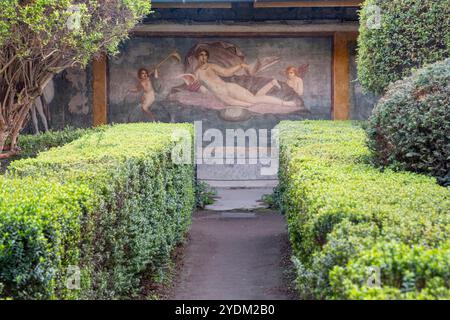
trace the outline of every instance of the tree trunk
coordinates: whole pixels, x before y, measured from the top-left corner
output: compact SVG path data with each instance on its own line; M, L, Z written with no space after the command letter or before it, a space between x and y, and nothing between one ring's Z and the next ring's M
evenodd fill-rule
M4 147L7 139L9 135L6 124L2 116L0 114L0 159L4 158L3 153Z
M12 155L18 152L17 144L19 135L24 126L31 107L35 99L42 95L43 90L48 83L53 77L55 72L63 70L73 64L72 58L65 59L61 53L47 52L42 51L42 47L30 49L30 53L25 59L17 52L17 48L11 45L4 45L0 57L0 153L0 157L4 158ZM4 150L4 146L7 140L9 145L8 150ZM26 43L28 38L26 37L22 40Z
M11 150L16 149L17 149L17 147L18 137L26 122L27 117L29 113L32 103L29 103L25 105L20 107L19 115L17 120L13 125L11 136Z
M0 154L3 151L4 147L8 134L8 132L1 130L0 133Z
M17 145L18 139L20 132L23 128L32 103L31 104L27 98L27 103L22 104L9 107L9 110L13 110L13 107L19 110L6 120L9 125L3 124L0 127L0 159L8 158L12 156L17 154L20 150ZM10 139L9 145L5 146L6 141L9 137Z
M4 152L3 152L5 145L6 140L9 135L9 132L8 132L2 128L2 130L0 130L0 159L2 159L7 158L11 156L10 151Z

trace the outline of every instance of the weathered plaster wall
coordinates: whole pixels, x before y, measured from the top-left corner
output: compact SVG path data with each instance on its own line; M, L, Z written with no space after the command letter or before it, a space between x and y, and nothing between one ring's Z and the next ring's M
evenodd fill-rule
M364 120L368 119L372 111L372 110L379 98L372 94L363 92L363 89L360 84L358 80L357 72L356 55L356 42L352 42L349 44L350 60L350 118L354 120Z
M61 129L68 126L75 127L91 127L93 115L92 108L92 87L91 66L89 65L86 69L72 68L64 71L53 78L44 90L43 94L40 98L47 123L50 129ZM30 120L24 129L22 133L36 133L36 128L30 115ZM41 114L36 111L37 119L37 125L40 132L44 132L44 123Z
M86 70L75 68L64 71L53 79L54 91L54 98L49 102L50 118L50 123L53 128L62 128L67 126L82 127L88 127L92 126L92 91L90 65Z

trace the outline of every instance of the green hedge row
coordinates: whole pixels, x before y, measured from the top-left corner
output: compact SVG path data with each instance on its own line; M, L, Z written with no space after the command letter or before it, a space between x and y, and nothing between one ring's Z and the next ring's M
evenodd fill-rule
M92 133L100 129L94 128L84 129L67 127L62 130L56 131L50 131L36 135L20 135L19 138L18 144L22 151L18 154L17 158L27 158L36 156L40 152L46 151L50 149L50 148L62 146L77 139L86 134Z
M410 75L412 69L419 68L427 64L442 60L450 57L450 25L448 0L365 0L360 11L360 21L357 64L358 68L358 80L365 89L376 94L383 94L389 84Z
M280 169L279 202L287 217L290 237L294 253L294 261L298 272L297 283L300 293L306 298L335 299L427 299L450 298L450 193L447 188L439 186L434 178L407 172L380 171L368 164L371 155L365 145L366 135L359 123L317 121L287 122L280 123Z
M131 298L140 292L142 274L160 275L170 261L170 254L175 245L181 241L189 225L194 203L194 170L192 164L175 164L171 157L173 147L179 142L172 140L172 133L182 130L186 139L192 139L192 126L185 124L130 124L107 127L91 134L85 135L69 144L42 153L36 158L15 161L10 165L8 176L1 180L0 207L0 281L3 291L0 296L24 299L40 299ZM76 275L78 267L80 271L80 289L67 289L67 283L77 286Z
M46 151L53 147L61 146L79 138L84 135L95 132L97 130L104 130L98 128L78 129L67 127L62 130L56 131L50 131L36 135L20 135L18 144L21 150L18 154L6 159L0 160L0 174L3 174L6 170L10 162L20 159L34 157L41 152Z

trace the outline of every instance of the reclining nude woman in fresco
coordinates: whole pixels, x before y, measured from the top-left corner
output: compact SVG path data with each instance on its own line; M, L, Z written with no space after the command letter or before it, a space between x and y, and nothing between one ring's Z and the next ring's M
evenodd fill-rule
M173 95L179 90L187 90L211 96L227 107L242 107L258 112L261 108L268 109L263 105L271 105L274 113L282 112L286 113L298 111L309 111L304 105L302 97L303 93L294 89L290 83L279 81L274 78L260 76L256 74L280 62L280 57L272 57L258 58L251 66L245 63L245 57L239 48L229 43L219 42L198 44L192 47L185 60L185 67L186 73L178 76L184 80L186 86L174 88ZM183 101L190 100L188 95L185 95ZM209 104L214 103L209 98Z
M137 75L128 68L123 68L117 76L117 81L112 83L113 88L110 100L136 106L128 112L128 121L155 121L155 112L168 114L171 122L176 120L174 114L184 109L187 114L191 114L191 110L216 110L221 119L233 121L242 120L255 115L276 114L307 113L311 112L304 104L303 80L308 68L307 64L296 67L296 56L284 56L285 60L277 55L272 55L273 50L262 50L252 54L251 61L237 45L225 41L197 42L184 53L184 66L180 55L176 48L157 64L146 67L140 66ZM145 48L141 56L146 56ZM131 80L135 82L133 86Z
M196 55L199 64L195 72L195 76L206 89L210 91L219 99L228 105L235 106L248 107L257 103L264 103L284 106L296 106L296 101L284 101L276 97L265 95L274 87L282 88L281 87L277 80L273 79L254 94L245 88L233 82L226 82L219 76L226 77L230 77L236 74L239 70L244 69L249 70L250 66L244 63L228 68L224 68L216 64L208 63L209 53L206 49L200 49Z

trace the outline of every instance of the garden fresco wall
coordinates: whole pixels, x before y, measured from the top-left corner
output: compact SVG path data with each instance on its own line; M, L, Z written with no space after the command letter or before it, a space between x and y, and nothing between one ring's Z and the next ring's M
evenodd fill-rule
M86 128L92 126L93 113L92 106L92 86L91 67L89 64L85 69L77 68L70 68L55 76L43 91L43 95L38 99L43 108L42 109L43 113L36 112L37 126L39 131L43 132L45 130L43 115L50 129L61 129L68 126L79 128ZM24 129L22 133L36 133L36 128L30 113L30 120Z
M45 91L49 93L48 98L44 93L49 112L49 121L51 128L60 129L69 126L80 128L92 127L92 89L91 66L87 66L86 69L74 68L68 69L57 75L55 77Z
M135 37L123 44L120 55L109 60L109 121L114 123L144 121L153 121L190 122L202 119L204 127L227 128L271 128L283 119L331 119L331 79L332 39L328 37L304 37L288 38L284 37L244 38L157 38ZM200 71L200 63L195 54L205 48L209 54L208 63L221 67L220 72L225 69L231 73L224 75L213 72L226 83L215 89L215 80ZM144 67L150 75L150 83L155 91L155 96L145 93L148 82L139 78L138 71ZM242 62L249 65L248 69L232 70ZM158 79L153 72L155 65L167 58L157 69ZM292 67L290 77L286 72L287 67ZM249 91L253 97L248 97Z
M157 89L154 102L150 108L156 120L166 122L190 122L203 119L205 127L228 128L270 128L283 119L330 119L331 99L331 37L273 38L154 38L136 37L123 44L122 53L109 60L109 122L132 122L152 120L140 107L142 93L128 93L128 89L135 89L138 83L137 70L142 67L151 70L157 63L173 52L177 52L182 60L171 57L158 68L159 74L158 80L151 76L152 85ZM276 78L283 87L287 80L285 70L289 64L298 68L307 65L302 76L304 91L301 97L305 107L310 110L284 108L280 106L258 105L253 108L248 108L251 112L243 111L239 108L229 108L217 101L213 104L211 99L192 100L196 92L182 89L187 87L185 80L180 75L187 73L185 61L190 49L199 43L228 43L241 52L245 62L251 65L259 59L269 58L267 68L258 72L253 79L265 79ZM50 128L58 129L66 126L81 127L88 127L92 125L92 85L91 66L87 65L86 69L73 68L65 71L55 77L46 89L42 99ZM350 118L360 120L368 119L378 97L365 93L357 80L356 51L356 42L350 43ZM25 132L33 132L34 128L30 122ZM38 115L39 130L43 130L42 121ZM227 60L216 61L211 55L211 62L222 63ZM270 62L271 56L280 58ZM273 88L269 95L274 94L277 88ZM186 103L186 98L191 99L192 104Z
M167 122L179 122L203 120L204 127L229 128L270 128L283 119L331 119L332 37L279 37L213 38L205 36L204 38L191 38L135 37L124 43L120 55L110 59L108 79L109 91L108 122L129 122L157 120ZM180 23L190 24L210 22L228 24L241 23L260 24L287 21L295 23L335 22L358 21L357 8L330 7L322 8L253 8L251 3L238 3L227 9L200 8L196 9L169 9L159 8L145 18L143 24ZM232 107L211 94L203 96L196 91L198 83L180 75L193 72L194 58L188 64L185 59L191 54L190 50L203 43L212 44L210 62L227 67L242 61L254 67L259 58L260 66L252 70L257 72L251 75L241 70L235 76L224 79L250 90L254 95L271 79L278 79L282 90L273 89L266 94L286 100L298 100L297 106L282 107L278 105L255 104L251 107ZM71 69L57 75L46 90L43 101L50 128L58 129L69 125L75 127L90 127L93 123L92 100L92 69L90 65L84 70ZM364 94L357 80L356 67L356 43L350 46L351 55L350 68L351 86L350 119L367 119L377 97ZM160 66L158 80L151 75L152 86L157 90L153 103L148 103L153 99L149 93L146 102L152 115L143 112L140 106L142 92L132 92L139 83L137 74L138 68L146 68L151 72L153 67L171 52L179 53L180 61L170 58ZM286 66L294 66L303 81L304 93L297 98L286 84ZM229 51L224 54L216 43L226 43ZM34 132L30 123L25 131ZM233 57L229 50L237 52ZM39 118L39 130L43 129Z

